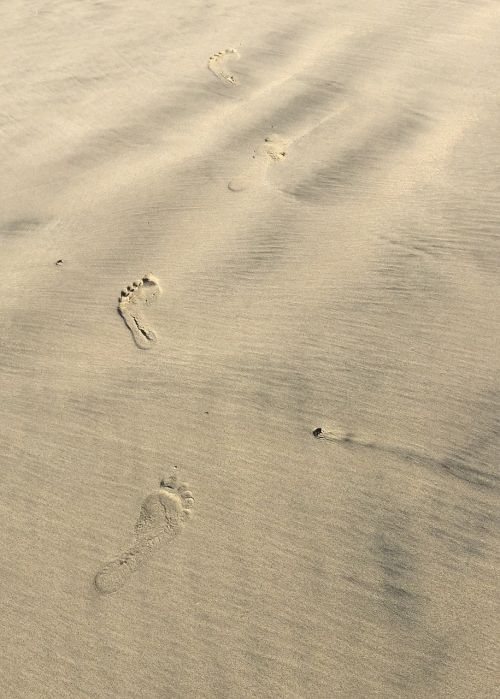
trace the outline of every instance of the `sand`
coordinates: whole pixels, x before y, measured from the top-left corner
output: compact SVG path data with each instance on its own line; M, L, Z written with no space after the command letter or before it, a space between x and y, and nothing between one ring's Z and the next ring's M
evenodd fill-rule
M147 698L493 698L498 682L498 507L500 435L498 97L500 5L487 0L324 2L97 2L12 0L0 9L1 271L0 525L2 530L0 686L4 697Z

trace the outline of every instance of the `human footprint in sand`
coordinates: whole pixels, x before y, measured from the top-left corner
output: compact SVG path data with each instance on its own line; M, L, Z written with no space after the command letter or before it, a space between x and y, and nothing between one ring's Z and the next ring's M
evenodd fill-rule
M278 134L272 134L264 139L264 142L256 148L252 157L252 161L244 172L234 178L229 182L228 187L231 191L238 192L246 190L263 182L268 168L271 163L283 160L287 154L286 150L287 146L286 141Z
M218 79L227 84L233 86L237 85L238 81L235 76L228 72L226 68L227 60L231 58L239 60L240 55L236 49L232 48L228 48L218 52L209 57L208 64L207 63L209 69Z
M150 349L157 341L157 337L154 331L147 326L143 316L143 309L152 303L162 294L158 279L153 275L148 273L140 279L135 281L125 289L121 293L118 304L118 309L132 335L137 346L142 349Z
M103 594L107 594L118 591L127 581L133 573L140 569L148 559L154 549L160 544L173 540L181 531L184 523L190 515L190 510L194 502L193 496L186 483L177 484L175 476L167 480L162 480L160 488L146 497L142 504L139 516L135 526L135 539L133 545L119 557L106 564L99 570L94 579L94 583L97 591Z

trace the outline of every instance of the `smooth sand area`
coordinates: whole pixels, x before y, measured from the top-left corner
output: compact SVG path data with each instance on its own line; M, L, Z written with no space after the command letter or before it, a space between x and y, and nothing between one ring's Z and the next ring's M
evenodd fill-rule
M2 532L0 694L7 699L251 699L494 699L499 677L498 533L500 428L499 165L500 4L495 0L323 0L313 3L287 1L111 0L11 0L0 7L0 255L3 292L0 303L0 527Z

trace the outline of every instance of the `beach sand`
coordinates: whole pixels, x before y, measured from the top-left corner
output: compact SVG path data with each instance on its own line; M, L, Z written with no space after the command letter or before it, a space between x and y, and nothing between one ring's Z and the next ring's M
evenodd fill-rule
M0 581L2 630L0 684L5 698L146 698L493 698L498 687L498 504L500 436L499 329L499 3L491 1L263 2L13 1L0 9L1 272L0 351L0 523L4 543Z

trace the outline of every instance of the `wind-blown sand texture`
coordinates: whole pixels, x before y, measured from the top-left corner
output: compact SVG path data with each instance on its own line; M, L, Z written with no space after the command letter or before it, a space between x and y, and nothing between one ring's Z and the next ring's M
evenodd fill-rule
M498 471L500 431L498 234L500 217L499 140L500 4L491 0L324 2L97 2L13 0L0 7L1 268L0 428L2 564L0 579L2 631L0 682L2 697L277 699L490 699L496 695L498 676ZM170 477L189 482L196 499L192 517L179 533L192 496ZM232 46L240 55L223 55L212 65L208 59Z

